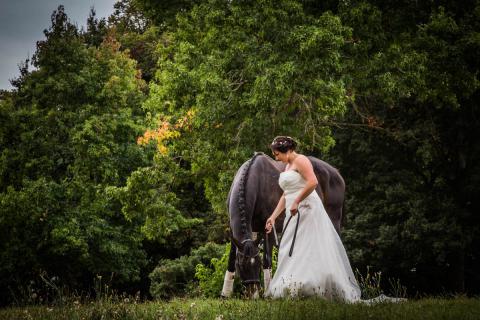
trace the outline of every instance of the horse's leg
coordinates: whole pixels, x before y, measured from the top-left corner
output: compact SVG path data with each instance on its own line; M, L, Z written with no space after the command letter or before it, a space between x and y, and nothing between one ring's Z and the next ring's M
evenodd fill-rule
M334 226L334 227L338 234L339 235L341 234L342 220L342 206L336 205L329 207L329 208L331 215L332 223Z
M235 274L235 265L236 253L237 249L232 240L231 242L231 246L228 263L227 269L225 274L223 287L222 290L221 296L226 298L230 297L233 291L234 280Z
M265 249L263 255L263 264L264 286L264 290L266 291L269 285L271 280L272 262L272 254L273 244L274 240L273 233L269 233L271 234L265 234Z

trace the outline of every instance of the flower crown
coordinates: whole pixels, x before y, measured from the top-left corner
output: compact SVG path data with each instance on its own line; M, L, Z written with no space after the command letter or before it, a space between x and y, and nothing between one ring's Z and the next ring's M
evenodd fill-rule
M292 140L294 140L291 137L287 136L283 138L286 140L280 141L274 140L271 145L275 145L277 144L281 146L284 146L282 145L289 143L287 142L292 142L287 140L287 139Z

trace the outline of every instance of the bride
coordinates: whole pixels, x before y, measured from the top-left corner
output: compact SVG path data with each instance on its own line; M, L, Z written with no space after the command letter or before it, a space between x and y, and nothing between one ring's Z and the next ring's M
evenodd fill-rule
M277 268L265 295L273 298L305 296L319 296L349 302L356 302L360 300L361 292L353 273L343 245L325 210L322 202L315 190L318 182L310 162L307 157L295 152L296 143L291 137L279 136L272 141L271 148L275 159L287 164L285 171L280 174L279 183L284 192L276 208L267 221L265 228L270 233L277 217L287 208L283 235L280 242Z

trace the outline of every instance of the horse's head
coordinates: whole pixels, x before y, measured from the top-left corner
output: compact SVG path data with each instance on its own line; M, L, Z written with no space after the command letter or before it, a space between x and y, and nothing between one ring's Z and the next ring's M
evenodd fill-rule
M277 167L277 163L269 157L257 152L252 158L248 160L240 167L235 176L228 195L227 203L227 209L229 213L232 242L237 249L234 255L230 254L228 268L231 273L235 269L247 291L247 295L258 290L260 283L260 275L262 263L259 254L260 250L254 240L252 240L254 232L258 232L262 231L268 216L275 208L282 194L282 190L278 185L277 180L281 170Z
M249 289L256 287L260 284L260 274L261 268L260 251L255 242L251 239L247 239L241 243L238 249L236 257L236 269L238 272L243 284Z

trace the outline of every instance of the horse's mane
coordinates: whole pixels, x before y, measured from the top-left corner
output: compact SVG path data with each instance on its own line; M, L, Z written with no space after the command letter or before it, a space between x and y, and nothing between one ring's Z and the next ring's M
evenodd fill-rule
M239 190L238 205L240 217L241 225L241 231L245 236L247 232L247 224L246 201L246 186L249 172L250 168L255 160L257 156L264 154L262 153L256 152L253 157L248 160L243 167L240 177L239 186Z

